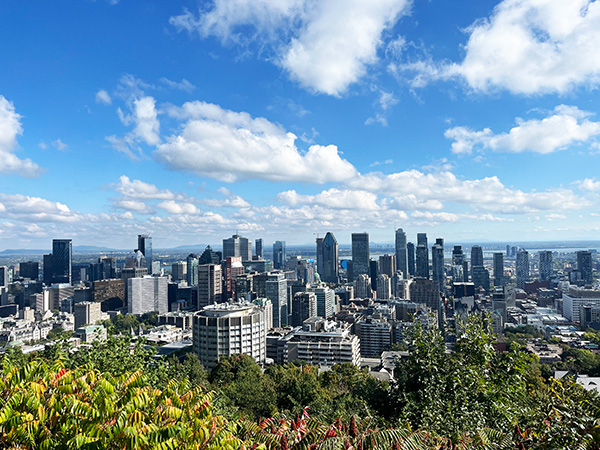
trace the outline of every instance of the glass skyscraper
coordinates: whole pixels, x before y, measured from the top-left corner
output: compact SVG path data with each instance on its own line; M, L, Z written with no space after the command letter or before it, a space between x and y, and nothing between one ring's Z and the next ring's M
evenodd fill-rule
M52 283L66 283L70 284L72 281L72 239L54 239L52 242Z
M148 270L148 274L152 274L152 238L148 235L138 235L138 250L140 250L144 256L146 262L146 266Z

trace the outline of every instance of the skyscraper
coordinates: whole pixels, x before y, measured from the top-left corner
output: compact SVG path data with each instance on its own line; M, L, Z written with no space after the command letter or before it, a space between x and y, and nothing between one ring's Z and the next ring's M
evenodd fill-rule
M209 244L205 249L202 254L199 258L198 265L206 264L220 264L222 257L222 253L213 251L213 250Z
M146 261L146 265L148 272L148 274L152 274L152 263L153 259L152 246L152 239L150 235L138 235L138 250L140 250L144 256Z
M415 270L415 246L412 242L408 242L407 245L407 266L408 274L412 276L414 276L416 271Z
M52 283L66 283L70 284L72 281L72 243L71 239L54 239L52 242Z
M477 245L473 245L471 248L471 268L477 267L481 267L484 265L483 256L483 252L481 246Z
M282 272L272 272L269 273L265 282L265 296L271 301L273 310L273 327L282 327L288 324L288 308L287 285L287 280Z
M408 278L409 273L408 270L408 256L406 234L402 228L396 229L395 239L396 261L396 266L397 270L401 271L405 279Z
M525 250L519 250L516 255L516 284L517 288L523 289L525 283L529 278L529 253Z
M264 256L263 251L263 242L262 238L258 238L255 242L255 250L256 258L259 259L263 259Z
M577 251L577 268L581 274L581 278L584 283L588 285L592 284L593 280L592 265L592 255L591 251Z
M168 312L168 281L166 277L146 276L142 278L136 277L127 279L128 314L142 314L150 312L157 312L161 314Z
M227 259L228 257L232 257L241 256L243 261L252 261L252 241L240 235L235 234L231 238L223 239L223 259Z
M438 285L441 292L444 290L445 284L444 256L443 239L436 239L436 244L433 245L432 250L432 259L433 279Z
M421 245L417 245L416 252L416 276L422 278L429 279L429 253L427 245L419 244Z
M549 281L553 274L553 255L551 251L539 251L539 271L540 281Z
M324 238L317 238L317 271L319 274L322 281L328 283L337 283L339 279L338 244L336 239L332 233L328 232Z
M418 233L417 236L417 246L423 246L428 247L427 233Z
M198 266L198 306L201 308L212 304L221 302L223 289L222 288L222 269L220 264L202 264Z
M385 274L391 278L394 274L396 270L396 260L395 255L390 255L386 254L379 257L379 274Z
M352 278L354 279L361 274L369 274L369 262L370 258L369 247L369 237L368 233L352 233Z
M497 252L493 254L493 266L494 286L504 286L504 254L501 252Z
M198 268L199 262L198 257L194 254L190 254L187 258L187 284L190 286L197 286L198 282Z
M276 241L273 245L273 269L284 269L287 258L286 255L286 241Z

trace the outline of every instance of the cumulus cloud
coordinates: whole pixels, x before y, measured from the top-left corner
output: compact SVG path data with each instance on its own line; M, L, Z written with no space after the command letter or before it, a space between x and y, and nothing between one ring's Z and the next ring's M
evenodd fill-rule
M142 214L153 214L154 212L153 208L142 201L138 200L129 199L123 198L117 198L112 201L113 205L117 208L125 210L129 212L134 212Z
M30 159L20 159L14 153L17 147L17 136L22 134L21 116L16 111L13 103L7 100L4 96L0 95L0 173L11 173L27 177L35 177L40 175L44 170Z
M286 131L280 126L262 118L254 118L244 112L236 112L224 109L217 105L198 101L186 103L180 108L171 108L166 112L171 116L185 121L180 134L171 136L158 146L153 155L155 159L173 170L192 172L201 176L206 176L229 182L245 179L260 179L272 181L298 181L322 183L336 181L342 181L356 176L357 172L353 165L341 158L336 146L332 145L327 146L313 145L303 155L295 145L296 136Z
M369 192L357 190L342 190L334 188L320 192L315 195L300 195L294 190L282 192L277 195L277 199L291 206L296 206L302 204L313 204L335 209L366 210L376 210L381 209L377 203L377 195Z
M107 91L103 89L100 89L96 94L95 98L96 102L102 104L107 105L111 105L112 101L111 97Z
M279 1L275 0L258 0L251 2L244 0L215 0L213 9L196 15L186 10L182 15L171 17L170 23L178 29L199 33L202 37L216 36L227 42L247 43L257 40L272 47L275 54L274 60L289 73L290 77L311 91L337 96L343 94L351 84L359 80L366 72L369 65L377 62L377 50L381 43L382 33L393 26L401 16L409 13L411 0L324 0L317 2L302 0Z
M178 202L171 200L158 203L157 207L161 208L171 214L198 214L200 211L194 204L185 202Z
M132 159L135 159L143 153L138 144L142 142L152 146L158 145L161 141L160 136L160 123L158 119L158 113L155 106L155 98L148 96L134 99L129 105L132 114L125 114L119 107L117 112L122 123L127 126L134 124L133 130L122 137L118 137L113 135L106 138L113 146L117 150L124 153Z
M592 0L505 0L496 6L489 19L477 22L471 26L469 39L465 47L466 55L462 63L447 68L449 75L459 75L475 90L486 91L492 88L502 88L518 94L531 94L551 92L562 93L577 85L596 85L600 79L600 3Z
M597 192L595 191L600 191L600 181L594 179L588 178L587 178L577 183L576 183L579 187L581 189L588 191Z
M530 213L539 211L558 210L572 210L584 208L590 205L589 201L574 194L570 189L557 189L540 192L524 192L520 190L508 188L495 176L471 180L462 180L456 177L452 172L446 171L431 173L426 173L416 170L409 170L402 172L386 175L379 173L365 174L346 183L350 186L376 193L381 193L391 197L404 197L414 195L417 202L450 202L469 205L477 210L492 211L510 214ZM434 203L429 206L439 206Z
M2 204L2 208L0 208L0 215L13 219L28 221L47 222L77 222L83 217L81 214L71 211L68 206L62 203L50 201L39 197L34 197L17 194L0 194L0 204Z
M479 131L475 131L461 126L448 129L445 133L445 137L454 141L451 147L452 152L456 154L470 154L475 147L501 152L510 152L514 153L531 152L546 154L565 149L571 145L584 142L591 138L600 134L600 122L594 122L589 120L590 113L581 110L574 106L558 105L549 116L542 119L525 120L517 118L517 125L508 132L495 134L488 128Z
M152 184L147 183L140 180L131 180L128 176L123 175L119 178L119 182L114 185L115 191L127 197L139 199L149 199L170 200L182 197L169 190L163 190Z
M451 63L438 63L427 57L408 63L390 65L390 70L397 75L403 72L413 73L412 86L421 87L433 80L459 78L476 92L485 92L505 90L515 94L529 95L551 93L565 93L579 86L596 87L600 79L600 2L590 0L503 0L493 10L490 17L478 20L465 30L470 35L464 47L465 55L463 62Z

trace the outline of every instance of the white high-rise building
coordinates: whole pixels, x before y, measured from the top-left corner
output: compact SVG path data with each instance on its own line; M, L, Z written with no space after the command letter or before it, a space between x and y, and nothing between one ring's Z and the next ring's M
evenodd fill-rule
M129 278L127 281L128 303L128 313L137 315L149 312L156 312L163 314L168 312L168 281L166 277L158 277L146 276L142 278Z
M245 302L238 303L226 303L207 306L201 311L195 314L193 320L193 350L205 368L211 369L215 366L221 356L229 356L237 354L247 354L253 357L257 363L264 363L266 356L266 313L265 308Z
M377 299L389 299L392 297L391 292L391 280L389 276L385 274L380 274L377 278Z

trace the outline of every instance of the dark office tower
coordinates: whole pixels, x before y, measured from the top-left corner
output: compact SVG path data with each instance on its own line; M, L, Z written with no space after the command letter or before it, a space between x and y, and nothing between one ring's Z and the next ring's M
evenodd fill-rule
M203 252L199 259L198 263L199 265L212 264L220 264L221 260L222 260L222 256L221 252L217 252L213 251L210 245L208 245Z
M39 276L39 262L30 261L28 262L21 262L19 265L19 273L21 278L25 278L33 280L37 280Z
M429 280L429 254L427 245L417 245L416 252L416 277L424 278Z
M473 283L476 289L482 287L486 292L489 292L490 288L489 272L485 267L481 266L473 266L472 269L472 277Z
M436 238L435 244L440 245L443 249L444 245L444 239L442 238Z
M412 242L408 242L407 245L407 270L409 275L414 276L415 274L415 246Z
M377 288L378 266L378 262L375 260L370 260L369 263L369 275L371 279L371 288L374 292Z
M452 256L452 265L455 266L462 266L464 261L464 253L461 245L456 245L453 247Z
M581 274L581 278L583 282L587 285L592 284L593 280L592 273L592 253L589 251L577 251L577 268Z
M328 283L338 283L339 277L338 248L338 244L336 239L332 233L328 232L324 238L317 238L317 270L322 281Z
M152 274L152 263L153 259L152 252L152 239L150 235L138 235L138 250L140 250L145 257L146 265L148 272L148 274Z
M285 268L285 264L287 259L286 256L286 241L276 241L273 245L273 268L277 270L277 269L281 269Z
M70 284L72 280L71 272L72 268L72 243L71 239L54 239L52 242L52 283L66 283Z
M10 278L10 269L6 266L0 266L0 286L3 287L8 287L11 281Z
M302 326L304 321L305 320L312 317L317 317L317 295L313 292L298 292L293 296L292 303L292 311L291 324L293 327Z
M408 267L408 255L406 235L402 228L396 229L395 238L396 262L396 266L397 270L401 271L404 279L407 279L409 274Z
M396 270L396 259L395 255L390 255L386 254L379 257L379 274L384 274L388 275L388 277L392 278Z
M262 238L258 238L255 242L255 248L256 258L259 259L263 259L264 255L263 250L263 242Z
M418 233L417 236L417 246L423 246L428 247L428 242L426 233Z
M199 260L196 254L189 254L186 260L187 262L187 272L186 279L188 286L197 286L198 282L198 270Z
M529 278L529 253L525 250L519 250L516 255L516 284L517 288L523 289L525 283Z
M432 248L432 259L433 279L439 286L440 291L443 292L444 291L445 283L444 258L443 238L440 243L438 238Z
M551 251L539 251L539 273L540 281L548 281L552 278L553 272L553 255Z
M43 255L43 282L49 286L52 282L53 273L52 254L47 254Z
M493 266L494 286L504 286L504 254L500 252L493 253Z
M361 274L369 275L369 262L370 258L369 247L369 237L368 233L352 233L352 278L354 279Z
M506 246L506 255L508 258L511 254L511 247L508 243Z
M481 246L477 245L473 245L471 249L471 268L477 267L481 267L484 265L483 258L483 252Z
M223 240L223 254L222 256L225 260L229 257L234 257L241 256L243 261L250 261L252 258L252 241L246 238L236 234L229 238Z

